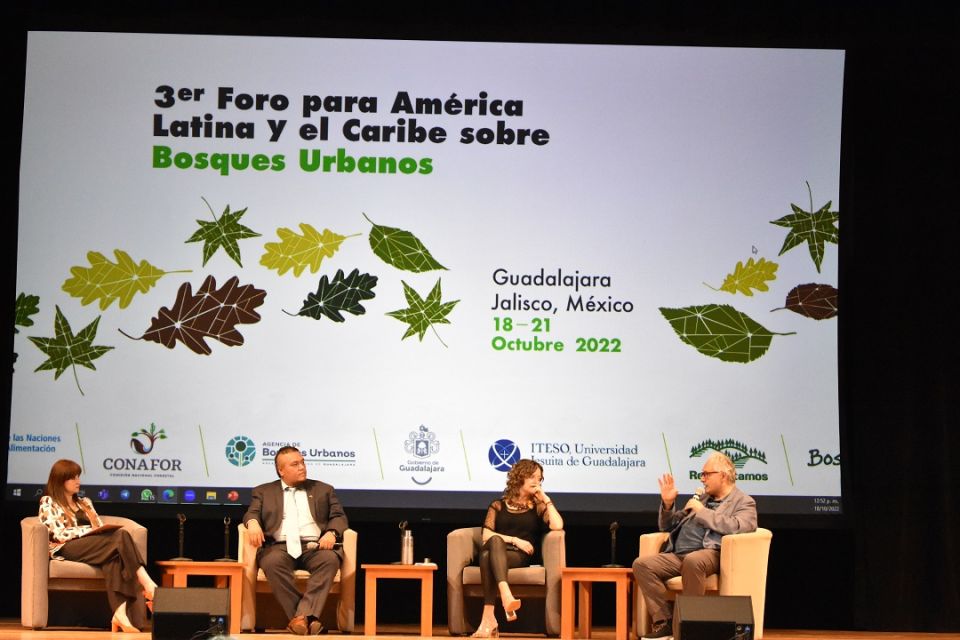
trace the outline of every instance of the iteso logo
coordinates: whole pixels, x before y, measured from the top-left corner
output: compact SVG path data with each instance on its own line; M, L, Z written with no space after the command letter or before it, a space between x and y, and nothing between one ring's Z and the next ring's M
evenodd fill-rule
M493 443L488 450L488 458L489 462L496 470L504 472L509 471L512 466L522 457L519 448L513 441L506 439L502 439Z

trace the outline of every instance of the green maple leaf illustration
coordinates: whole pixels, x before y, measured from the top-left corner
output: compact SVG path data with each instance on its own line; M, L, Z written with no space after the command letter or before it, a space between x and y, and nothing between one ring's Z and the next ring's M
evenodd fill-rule
M277 270L279 275L283 275L292 268L294 276L299 277L308 265L312 273L316 273L320 268L323 258L332 257L346 238L355 236L343 236L326 229L321 233L307 223L300 223L301 235L288 228L281 227L276 230L281 242L269 242L264 245L266 251L261 258L260 264L268 268Z
M415 334L422 340L427 329L431 327L441 343L447 346L436 332L435 324L450 324L446 317L459 301L441 302L441 282L439 278L425 300L411 287L404 281L402 281L405 295L409 308L386 313L387 315L409 324L409 328L401 339L405 339Z
M745 264L738 261L733 273L727 275L719 290L735 294L739 291L747 296L753 296L752 288L762 292L768 291L767 281L775 280L779 264L760 258L756 263L751 256Z
M377 285L378 277L368 274L360 274L358 269L354 269L348 276L344 277L343 270L338 270L333 279L329 281L327 276L323 276L320 280L317 292L308 294L301 309L296 315L311 317L318 320L325 316L335 322L342 322L346 320L340 312L348 312L354 315L361 315L365 313L365 309L359 302L374 298L373 288Z
M447 270L444 266L434 259L430 252L416 236L409 232L401 229L377 225L364 214L363 215L373 226L369 235L370 246L376 255L386 262L400 269L417 273L432 270Z
M186 242L204 242L203 253L203 265L205 266L210 257L222 246L229 257L242 267L239 245L237 241L241 239L260 236L262 235L239 223L240 218L246 213L247 208L231 213L229 205L227 205L221 217L217 218L208 202L204 199L214 218L213 222L197 220L200 227Z
M75 266L71 268L72 278L66 279L61 288L74 297L81 298L81 304L85 306L99 299L100 310L106 310L115 300L119 300L119 306L122 310L128 306L137 292L146 293L163 276L169 273L184 273L190 271L162 271L143 259L138 265L125 251L117 249L113 251L118 262L112 263L101 253L92 251L88 252L87 257L91 267Z
M839 236L839 231L836 225L839 218L839 211L829 211L833 201L829 201L815 213L813 208L812 191L808 182L808 191L810 195L810 212L803 210L795 204L790 205L794 213L772 221L771 224L791 229L788 234L778 255L782 255L789 250L804 242L808 244L810 254L818 271L820 273L826 242L838 244Z
M725 361L745 363L754 361L764 355L768 349L774 335L793 335L793 333L775 333L768 330L745 314L728 305L710 305L659 309L683 342L695 348L702 354Z
M54 327L55 331L55 338L29 337L31 341L49 357L34 371L54 370L56 380L68 367L72 368L78 390L83 395L76 372L76 365L80 365L96 371L93 361L115 347L93 345L100 317L99 316L77 334L73 334L69 323L57 305Z
M16 326L28 327L35 324L30 316L34 315L39 312L39 296L31 295L22 292L16 297L15 310L15 333L20 333Z

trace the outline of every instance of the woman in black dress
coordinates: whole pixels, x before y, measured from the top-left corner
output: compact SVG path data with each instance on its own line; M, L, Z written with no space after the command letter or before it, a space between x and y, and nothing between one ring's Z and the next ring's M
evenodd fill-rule
M496 637L499 633L494 611L497 595L501 601L508 621L515 620L522 602L514 597L507 582L508 568L529 566L544 533L548 530L559 530L563 528L563 520L555 505L542 489L543 467L534 460L522 459L515 464L508 473L503 497L492 502L488 508L482 531L483 545L480 556L481 575L484 594L484 605L481 623L473 637L483 638Z
M81 562L100 567L104 575L109 603L114 614L111 623L111 631L135 632L139 631L130 621L127 608L137 601L141 589L149 607L157 586L147 572L144 563L129 533L123 529L104 526L91 501L87 498L79 498L81 466L71 460L58 460L50 470L45 495L40 499L39 518L49 531L49 552L51 557Z

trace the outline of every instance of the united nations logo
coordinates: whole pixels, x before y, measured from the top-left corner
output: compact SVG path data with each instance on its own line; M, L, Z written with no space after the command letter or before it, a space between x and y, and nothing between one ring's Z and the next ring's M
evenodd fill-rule
M498 471L507 472L522 457L519 448L513 441L505 439L501 439L491 445L488 452L488 459L490 464Z
M429 431L425 426L421 425L418 431L410 432L409 439L404 442L404 448L406 452L420 458L424 458L439 452L440 444L435 434Z
M256 450L254 442L249 438L241 434L230 439L226 446L226 458L232 464L239 467L243 467L251 463L254 459L256 454Z

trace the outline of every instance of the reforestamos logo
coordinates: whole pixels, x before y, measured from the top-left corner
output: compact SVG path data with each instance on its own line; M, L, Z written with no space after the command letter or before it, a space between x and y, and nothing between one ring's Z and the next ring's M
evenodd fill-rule
M255 459L256 453L256 446L252 439L244 435L238 435L227 441L225 454L228 462L238 467L243 467L248 465Z
M765 464L767 463L765 452L733 439L715 440L709 439L691 447L690 458L700 457L711 451L720 452L730 458L737 470L737 480L744 480L765 481L769 479L767 473L745 473L741 471L746 464L752 460ZM699 480L699 471L690 470L690 479Z
M506 439L500 439L492 444L488 451L488 460L490 464L495 469L502 472L507 472L521 457L521 453L519 448L513 441Z

